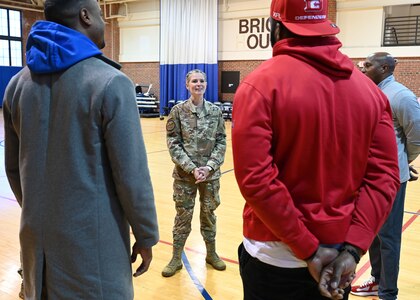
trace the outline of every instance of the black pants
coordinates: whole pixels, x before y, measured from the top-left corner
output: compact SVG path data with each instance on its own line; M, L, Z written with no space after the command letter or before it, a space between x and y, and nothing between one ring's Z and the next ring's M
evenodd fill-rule
M318 284L310 274L307 268L281 268L264 263L253 257L247 252L242 243L238 249L240 272L243 284L244 296L244 300L322 300L329 299L321 295L318 289ZM344 296L344 300L347 300L350 289L349 287Z

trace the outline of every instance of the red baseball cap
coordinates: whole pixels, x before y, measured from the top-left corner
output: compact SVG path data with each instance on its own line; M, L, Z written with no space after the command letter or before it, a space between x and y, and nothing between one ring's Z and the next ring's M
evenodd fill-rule
M271 17L276 20L281 22L292 32L298 35L305 36L315 36L334 35L340 32L338 26L327 19L328 4L328 0L272 0L271 7Z

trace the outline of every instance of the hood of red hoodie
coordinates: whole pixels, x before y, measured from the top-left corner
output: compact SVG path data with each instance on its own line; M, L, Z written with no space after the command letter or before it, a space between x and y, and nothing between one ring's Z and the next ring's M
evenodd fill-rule
M273 48L273 57L279 55L288 55L294 57L311 65L321 72L338 77L345 78L349 78L354 68L354 65L350 59L339 51L342 45L340 41L335 36L329 36L327 37L307 37L289 38L278 41Z

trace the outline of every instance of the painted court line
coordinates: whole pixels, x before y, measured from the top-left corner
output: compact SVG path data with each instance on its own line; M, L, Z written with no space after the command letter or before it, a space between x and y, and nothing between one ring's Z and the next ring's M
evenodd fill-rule
M187 271L194 284L198 290L199 290L205 300L212 300L211 296L208 293L202 285L198 279L193 271L191 266L185 253L183 250L182 255L182 260ZM165 241L159 240L160 243L165 244L170 246L174 245L172 243ZM192 252L201 253L198 251L194 251L196 250L186 247L184 249Z
M184 251L182 253L182 260L187 271L194 284L198 290L199 290L205 300L212 300L211 296L208 293L202 285L198 279L193 271L193 270ZM204 253L188 247L183 248L188 251L200 254L205 255ZM238 264L238 262L234 260L228 259L223 257L219 257L224 261L236 264ZM173 244L169 242L161 240L159 240L160 243L172 246Z
M192 252L203 255L204 256L207 254L202 252L189 247L184 247L184 249L190 252ZM235 264L239 264L238 261L231 259L220 256L219 257L224 261L229 262ZM173 246L173 244L169 242L161 240L159 240L160 243L165 244L171 246Z
M235 169L229 169L231 170L227 170L223 172L222 171L222 175L230 172L234 170Z
M195 275L189 263L184 251L183 250L182 258L185 266L190 276L197 288L201 293L206 300L210 300L212 299L198 280ZM420 209L416 212L410 212L404 211L407 213L413 214L409 220L403 225L402 230L402 234L420 215ZM370 267L370 263L368 260L356 273L355 277L353 282L356 282ZM188 247L185 247L185 250L205 255L204 253ZM221 257L225 261L236 264L238 264L237 261ZM168 245L172 246L172 243L160 240L159 242ZM188 263L188 268L187 266Z
M16 202L17 203L16 199L12 198L4 197L5 196L0 196L1 199L5 199L9 201Z
M355 277L353 281L354 282L356 282L370 267L370 263L368 260L356 273ZM416 219L416 218L420 216L420 210L419 210L415 213L410 212L414 215L404 224L403 225L402 230L402 234Z
M186 255L185 254L184 250L182 253L182 260L187 271L189 275L196 287L200 292L204 299L208 300L212 300L211 296L208 293L194 273Z

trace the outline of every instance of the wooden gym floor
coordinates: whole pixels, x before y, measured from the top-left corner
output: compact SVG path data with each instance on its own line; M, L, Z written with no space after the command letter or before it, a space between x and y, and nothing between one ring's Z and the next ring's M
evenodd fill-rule
M141 122L148 155L149 166L152 178L159 221L160 241L154 248L154 257L151 267L147 273L134 279L135 299L168 299L181 300L200 299L231 300L242 299L242 285L238 269L237 248L242 238L242 212L243 202L234 177L231 144L231 123L226 121L227 139L227 150L225 162L222 168L223 176L221 180L221 204L216 213L218 217L217 246L218 253L225 261L228 268L224 271L215 271L205 263L205 246L200 234L197 204L193 221L193 229L187 242L183 257L184 268L171 278L162 278L161 271L171 258L172 228L175 211L172 199L172 172L173 164L169 156L166 145L165 127L166 121L162 121L157 118L141 118ZM19 246L18 237L20 209L9 187L4 169L4 134L2 113L0 108L0 300L8 300L17 299L21 281L17 272L19 265ZM402 252L399 281L400 294L398 299L405 300L420 299L420 261L419 257L420 245L420 181L408 183L405 207ZM357 284L370 277L370 267L367 254L360 261L355 282ZM420 171L420 158L413 163ZM360 297L351 296L351 300L364 299ZM379 299L376 297L366 297L365 299Z

